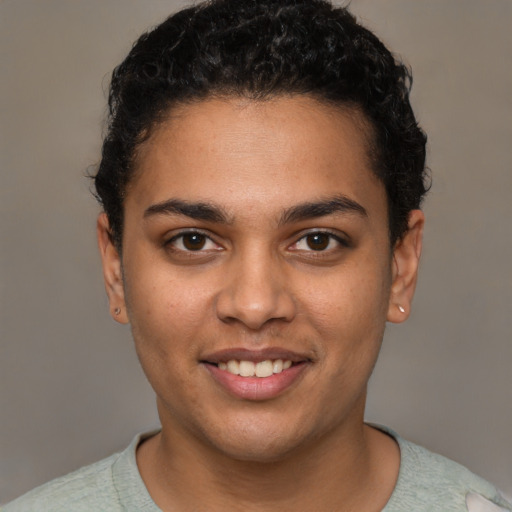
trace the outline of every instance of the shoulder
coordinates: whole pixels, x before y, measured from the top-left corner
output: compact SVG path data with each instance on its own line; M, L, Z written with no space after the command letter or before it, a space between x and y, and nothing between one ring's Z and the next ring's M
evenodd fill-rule
M101 510L115 511L121 510L113 482L112 468L120 454L115 454L94 464L87 466L65 476L56 479L33 490L1 508L1 512L33 512L37 511L58 512Z
M501 497L495 486L476 475L463 466L449 459L401 438L394 433L390 432L398 442L401 452L401 463L398 480L393 494L384 512L391 512L405 510L425 511L430 510L442 510L448 512L492 512L511 511L512 507Z
M156 512L160 510L152 500L139 473L136 460L136 451L138 444L157 432L153 432L137 435L123 452L114 455L43 485L6 505L0 512L88 512L92 511L113 512L119 512L126 510Z

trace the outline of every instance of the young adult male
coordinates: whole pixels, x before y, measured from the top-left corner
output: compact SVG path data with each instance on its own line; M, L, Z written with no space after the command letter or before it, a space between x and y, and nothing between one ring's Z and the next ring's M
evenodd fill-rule
M356 23L346 10L321 1L271 0L218 0L183 10L140 39L113 75L110 97L111 118L95 183L103 211L98 220L98 238L112 317L131 326L140 362L156 394L162 430L137 437L126 451L39 488L7 506L7 510L321 511L490 510L511 510L493 486L458 465L410 443L385 428L363 423L367 384L378 355L386 322L403 322L410 312L421 251L424 216L419 208L425 191L425 136L417 124L408 100L409 75L375 36Z

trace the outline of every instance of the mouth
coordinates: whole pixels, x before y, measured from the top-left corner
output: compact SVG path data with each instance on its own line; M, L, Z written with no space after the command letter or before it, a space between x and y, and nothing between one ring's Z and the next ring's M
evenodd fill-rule
M236 350L221 351L200 361L209 372L216 382L230 394L242 399L251 400L266 400L276 397L298 381L312 361L306 356L282 350L274 350L250 351L242 349Z

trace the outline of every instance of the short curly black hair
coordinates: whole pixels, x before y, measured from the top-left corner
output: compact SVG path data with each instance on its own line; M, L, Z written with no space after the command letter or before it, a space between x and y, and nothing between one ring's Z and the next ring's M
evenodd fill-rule
M102 159L95 177L96 195L108 217L113 241L120 251L122 244L124 194L134 171L134 161L137 148L150 134L153 127L166 116L174 105L207 98L214 95L248 97L259 101L283 94L303 94L336 105L353 106L362 111L372 128L370 152L375 173L385 186L388 202L390 240L393 245L406 233L409 212L419 207L426 190L425 152L426 136L417 123L409 101L412 77L408 69L398 61L374 34L359 24L346 8L336 7L324 0L211 0L180 11L138 39L127 57L113 72L109 97L109 124L102 150Z

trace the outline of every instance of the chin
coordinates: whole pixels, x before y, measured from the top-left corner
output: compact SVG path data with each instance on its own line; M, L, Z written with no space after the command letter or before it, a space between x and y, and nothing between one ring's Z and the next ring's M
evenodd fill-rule
M243 462L264 464L267 463L274 463L283 461L290 457L294 451L293 443L288 443L283 440L266 439L257 441L252 440L240 443L227 443L222 446L217 446L217 449L221 450L227 458Z
M307 445L311 442L312 435L305 432L303 428L298 427L294 429L290 423L282 425L282 430L278 429L274 423L271 428L260 421L255 421L250 424L244 425L241 421L237 426L236 430L232 428L223 430L218 436L209 436L209 444L217 451L234 460L258 463L273 463L283 461L289 458L292 454L296 454L298 449ZM229 437L225 436L226 431L229 431Z

